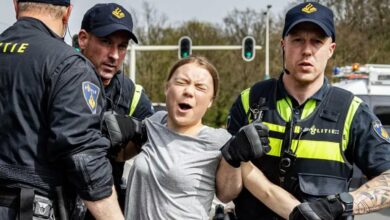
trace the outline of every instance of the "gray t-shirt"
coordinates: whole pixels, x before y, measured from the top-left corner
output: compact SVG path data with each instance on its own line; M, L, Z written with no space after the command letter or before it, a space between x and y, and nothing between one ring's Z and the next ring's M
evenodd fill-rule
M220 158L220 148L230 139L231 135L224 129L217 129L206 126L204 126L196 137L192 137L179 134L167 128L166 125L167 112L157 112L145 121L148 134L148 141L143 145L141 153L135 158L134 163L130 171L128 179L125 214L127 220L139 220L154 219L158 220L173 219L207 219L215 192L215 179L216 171Z

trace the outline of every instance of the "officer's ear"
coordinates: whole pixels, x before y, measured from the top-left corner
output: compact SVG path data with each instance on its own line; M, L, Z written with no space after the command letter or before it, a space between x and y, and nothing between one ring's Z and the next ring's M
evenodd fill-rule
M81 52L82 51L87 47L89 38L89 33L85 31L87 30L81 29L78 35L78 41Z
M62 19L64 25L65 23L67 26L70 17L73 6L71 5L70 5L67 7Z
M19 9L18 4L18 0L13 0L14 6L15 11L16 19L18 19L18 13Z
M337 43L333 42L329 45L329 58L331 58L336 48L336 44Z

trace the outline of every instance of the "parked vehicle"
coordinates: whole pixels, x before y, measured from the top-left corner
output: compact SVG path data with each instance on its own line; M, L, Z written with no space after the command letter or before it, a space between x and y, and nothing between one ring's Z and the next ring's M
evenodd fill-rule
M351 66L347 66L339 68L335 68L333 80L334 81L333 85L350 91L365 101L381 121L385 128L390 134L390 65L376 64L368 64L361 66L358 64L354 64Z

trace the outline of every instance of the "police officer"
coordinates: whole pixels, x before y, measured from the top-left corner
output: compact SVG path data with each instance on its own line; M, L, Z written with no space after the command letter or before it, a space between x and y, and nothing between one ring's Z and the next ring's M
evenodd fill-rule
M14 0L17 22L0 35L0 71L1 75L0 90L0 219L34 219L60 219L73 218L72 208L75 204L68 202L66 195L75 191L82 199L93 215L99 219L123 219L117 200L112 178L112 168L106 156L110 144L109 140L101 136L101 121L103 114L102 84L91 63L63 41L71 10L70 0Z
M390 138L377 118L362 100L347 91L330 86L324 74L327 62L332 56L336 46L336 38L332 10L316 2L304 2L289 10L286 15L281 44L283 55L283 71L278 80L272 79L257 83L242 92L231 108L228 123L228 130L233 134L237 133L241 127L254 121L260 121L269 128L270 151L266 155L259 159L236 157L243 151L250 156L250 149L246 148L222 151L224 157L217 175L218 196L225 201L234 200L238 219L275 219L279 218L272 210L276 207L266 207L259 195L250 193L260 189L263 183L259 181L250 187L243 187L241 173L242 169L234 168L236 162L251 159L256 169L261 170L270 181L286 190L303 203L290 207L288 219L340 219L354 215L368 213L390 205ZM348 185L352 175L352 164L356 164L370 180L355 191L349 192ZM283 206L286 201L282 198L278 203Z
M127 10L120 5L113 3L108 3L104 4L97 4L87 11L83 18L80 31L78 35L79 45L81 53L87 57L94 65L97 70L104 85L105 93L107 100L105 110L121 115L126 115L131 116L139 120L143 120L144 118L153 114L153 108L151 103L140 85L135 85L132 80L127 77L120 71L127 49L130 39L137 43L139 42L132 31L133 27L133 23L131 15ZM125 197L125 189L126 183L122 183L122 176L124 164L122 158L116 158L116 160L111 159L113 170L115 187L118 193L119 201L122 208L123 208ZM117 151L112 153L116 155ZM121 157L124 156L122 152Z

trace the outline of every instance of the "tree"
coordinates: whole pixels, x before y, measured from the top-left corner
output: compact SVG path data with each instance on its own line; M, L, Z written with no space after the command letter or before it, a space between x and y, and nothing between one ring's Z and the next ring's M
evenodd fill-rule
M328 63L326 72L331 78L331 68L336 65L341 66L348 65L355 62L366 63L390 63L390 0L324 0L320 2L333 9L335 15L336 35L337 48L333 57ZM166 16L158 14L156 10L146 3L144 7L144 15L145 25L137 27L136 32L141 44L148 45L177 45L179 38L185 35L191 37L193 45L241 45L242 38L251 34L256 40L256 44L263 46L265 39L265 20L264 11L258 11L251 9L239 10L235 9L223 19L223 24L214 24L196 21L190 21L174 26L168 25ZM230 106L242 90L250 86L257 81L262 80L264 76L264 50L257 51L254 61L250 62L244 62L241 57L241 51L193 51L193 54L206 56L218 69L220 76L220 92L212 107L205 117L205 123L214 126L221 126L225 124ZM167 74L170 67L177 59L177 51L169 51L165 52L137 52L137 83L142 84L153 102L165 102L164 87ZM282 53L280 47L281 36L285 13L270 16L270 73L271 77L277 78L282 70ZM290 3L294 5L300 1Z

